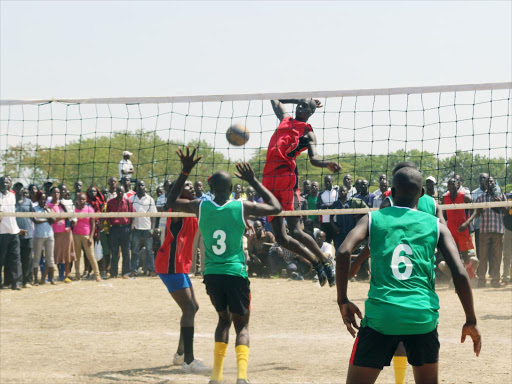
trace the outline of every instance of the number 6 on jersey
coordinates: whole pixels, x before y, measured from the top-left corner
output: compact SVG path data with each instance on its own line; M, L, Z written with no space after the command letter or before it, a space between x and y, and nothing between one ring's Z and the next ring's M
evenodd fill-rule
M411 275L413 269L413 265L411 261L407 256L412 256L412 250L410 246L406 244L400 244L394 249L392 258L391 267L394 276L399 280L407 280ZM400 264L405 264L405 271L400 273L399 266ZM404 252L406 256L400 256L401 252Z

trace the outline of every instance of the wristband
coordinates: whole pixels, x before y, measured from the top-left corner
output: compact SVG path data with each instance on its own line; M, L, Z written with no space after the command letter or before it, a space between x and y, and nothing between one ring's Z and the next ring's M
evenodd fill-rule
M181 173L182 174L186 176L189 176L190 173L188 173L182 170Z

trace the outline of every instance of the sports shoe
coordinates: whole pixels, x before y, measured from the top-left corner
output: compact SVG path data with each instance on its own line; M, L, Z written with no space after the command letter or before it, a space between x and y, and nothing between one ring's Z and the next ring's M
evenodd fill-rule
M247 380L243 379L237 379L236 384L249 384L251 383Z
M73 281L68 277L67 276L64 280L65 283L70 283Z
M177 353L175 353L173 360L173 365L182 365L184 362L184 354L180 355Z
M335 281L336 281L335 275L329 262L325 262L327 263L324 263L324 270L330 287L332 287L335 285Z
M224 381L219 381L221 382L214 380L210 380L208 384L224 384Z
M325 285L327 281L327 277L322 264L320 263L318 263L314 268L317 273L318 279L320 286L324 286Z
M108 280L107 273L108 272L104 271L100 273L102 274L101 275L102 279L106 280L107 278Z
M184 362L182 366L182 371L185 373L192 373L201 374L210 373L212 369L208 367L203 364L201 360L197 359L195 359L189 364L188 364Z

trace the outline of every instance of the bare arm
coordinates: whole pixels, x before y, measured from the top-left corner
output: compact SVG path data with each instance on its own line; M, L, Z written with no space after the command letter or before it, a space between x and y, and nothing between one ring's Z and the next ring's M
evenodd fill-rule
M288 100L271 100L272 107L278 119L281 121L286 117L290 117L290 116L286 111L283 105L284 104L291 103L295 103L298 101L294 99L290 99Z
M251 216L265 216L278 214L282 211L282 207L276 197L256 179L253 171L249 163L237 163L236 167L239 172L234 175L241 179L248 182L263 199L265 203L259 204L245 200L243 201L244 215L246 219Z
M449 230L445 225L440 225L440 235L438 243L438 248L442 253L447 265L450 269L457 294L462 305L466 317L466 321L463 327L462 332L461 342L464 342L466 336L470 336L473 341L475 354L478 356L481 349L481 336L476 326L477 321L474 309L472 291L468 275L464 267L460 261L458 250Z
M96 225L95 220L94 218L90 218L90 224L91 230L89 235L88 242L88 243L90 247L93 243L94 236Z
M443 225L446 225L446 223L443 212L439 207L437 202L434 198L435 207L436 211L436 216L440 221Z
M193 213L199 216L199 210L200 200L193 200L179 199L184 185L187 179L189 174L193 168L202 157L194 158L196 151L196 147L190 155L189 147L186 147L186 153L184 153L178 148L177 153L180 158L182 165L182 170L178 178L169 193L166 205L176 212L180 212Z
M469 226L470 222L481 215L482 211L482 209L477 209L473 211L471 215L458 229L459 232L463 232Z
M354 250L368 235L369 216L365 215L358 223L354 229L348 234L345 240L338 250L336 254L337 271L336 275L337 299L343 321L346 326L349 333L354 337L356 333L353 327L359 328L355 317L356 313L361 320L362 315L358 307L349 301L347 294L347 288L349 275L349 271L351 255Z
M336 173L341 170L341 166L337 163L333 162L323 161L316 151L316 145L317 141L316 136L312 131L308 133L308 154L311 164L316 167L324 168L328 168L331 172Z

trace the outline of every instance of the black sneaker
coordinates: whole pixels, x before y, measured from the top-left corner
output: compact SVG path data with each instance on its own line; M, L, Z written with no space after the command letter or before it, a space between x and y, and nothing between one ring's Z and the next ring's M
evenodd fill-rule
M325 285L327 281L327 277L325 272L324 270L324 266L320 263L318 263L314 268L316 272L318 277L318 281L321 287Z
M324 270L330 287L336 286L335 285L336 280L335 275L329 262L326 262L324 265Z

